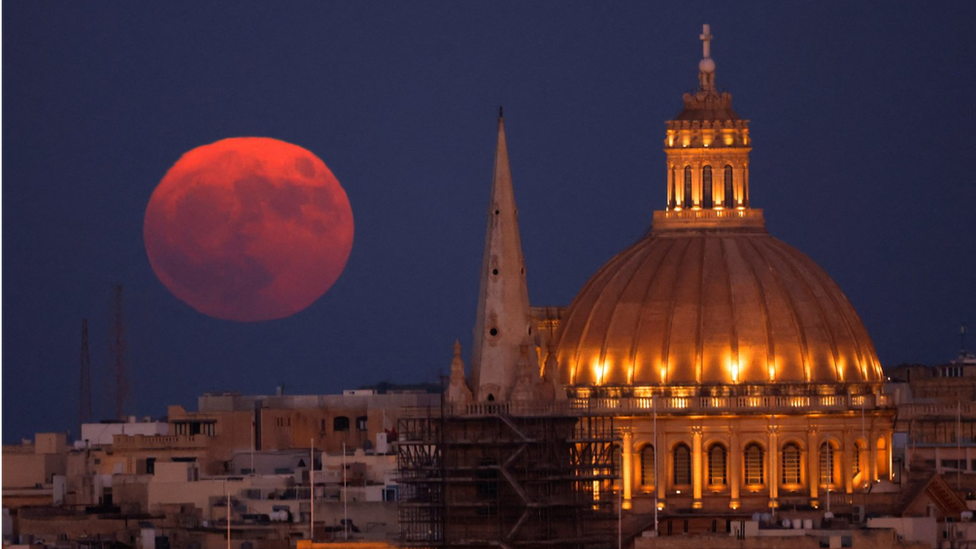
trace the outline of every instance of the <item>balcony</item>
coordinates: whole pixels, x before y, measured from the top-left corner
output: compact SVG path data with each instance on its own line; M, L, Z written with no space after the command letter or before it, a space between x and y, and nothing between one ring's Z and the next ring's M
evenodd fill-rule
M732 228L761 229L765 228L763 213L762 209L685 209L681 210L653 211L653 222L652 227L655 232L678 229L695 228Z

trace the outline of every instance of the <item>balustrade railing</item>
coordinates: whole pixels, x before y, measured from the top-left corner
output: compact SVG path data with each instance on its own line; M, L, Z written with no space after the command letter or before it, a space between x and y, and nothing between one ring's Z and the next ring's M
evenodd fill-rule
M531 416L562 414L600 415L611 414L615 415L624 414L648 415L655 410L661 413L706 413L721 412L756 413L814 411L870 410L879 407L889 407L891 403L890 395L777 395L755 396L703 396L611 397L572 398L566 401L548 403L522 402L460 404L450 403L444 405L443 410L446 415L480 416L502 415ZM404 409L400 417L440 416L441 408ZM976 412L976 404L965 406L964 414L972 407L972 412Z
M656 408L658 412L689 412L730 411L762 413L771 410L779 411L816 410L872 409L876 407L889 406L890 400L887 395L800 395L796 396L735 396L677 397L665 396L653 398L649 397L622 398L618 399L584 398L573 399L572 409L593 411L604 410L609 412L616 410L638 413L647 413Z
M209 444L208 437L191 435L113 435L113 445L117 448L132 448L136 449L141 448L151 449L160 448L204 448Z
M904 404L899 406L899 417L902 419L909 419L922 416L954 417L958 414L964 417L971 417L976 416L976 402L964 402L954 403L950 402L942 403L934 403Z

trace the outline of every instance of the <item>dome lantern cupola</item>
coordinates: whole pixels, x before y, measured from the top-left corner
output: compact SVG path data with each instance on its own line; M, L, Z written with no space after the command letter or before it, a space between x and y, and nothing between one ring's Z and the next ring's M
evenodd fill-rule
M715 89L715 65L710 56L710 31L706 24L703 31L704 55L699 65L699 88L695 94L684 94L684 110L667 124L668 206L654 213L651 231L602 267L579 292L560 321L556 356L563 384L584 394L647 394L654 387L680 392L703 386L745 394L764 394L766 384L788 384L800 392L837 391L852 383L876 387L883 377L874 346L853 306L833 280L814 261L766 232L762 210L750 208L748 188L749 123L732 112L730 94Z
M751 150L748 123L733 111L731 94L718 91L715 85L715 63L710 54L711 32L706 23L700 36L703 43L703 57L699 63L699 89L693 94L687 93L683 95L684 108L675 119L667 122L665 149L667 157L667 209L654 214L654 230L667 230L716 226L728 227L735 226L763 229L762 210L750 210L749 203L748 155Z

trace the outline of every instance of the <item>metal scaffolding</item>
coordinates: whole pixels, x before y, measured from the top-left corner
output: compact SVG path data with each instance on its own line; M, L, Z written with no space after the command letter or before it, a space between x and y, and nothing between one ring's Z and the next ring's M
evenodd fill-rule
M579 417L563 413L519 414L504 405L480 407L473 413L423 409L398 420L399 517L403 547L560 547L584 549L614 546L616 539L617 497L612 490L614 477L613 420L608 416Z

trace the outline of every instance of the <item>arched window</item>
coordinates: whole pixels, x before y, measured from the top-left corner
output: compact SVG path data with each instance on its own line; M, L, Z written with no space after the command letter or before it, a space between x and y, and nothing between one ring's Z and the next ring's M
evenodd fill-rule
M690 449L686 444L682 443L673 448L673 485L691 485L691 462Z
M756 443L751 443L745 448L744 455L745 483L755 485L764 483L764 452L761 446Z
M689 166L685 166L684 171L684 191L683 204L685 208L692 208L692 168Z
M654 484L655 480L655 465L654 447L651 445L647 445L642 448L640 455L641 463L641 477L640 481L641 485L645 485L649 486Z
M673 209L677 204L677 190L678 186L676 176L676 170L672 165L671 172L671 177L669 193L670 194L669 199L668 205L669 209Z
M726 450L723 445L716 443L711 446L708 452L708 484L713 485L726 485L727 469Z
M702 170L702 191L703 195L702 202L702 207L709 209L713 207L713 202L712 167L705 165Z
M335 432L346 431L350 431L350 421L348 417L343 416L339 416L334 418L333 423L333 429Z
M801 484L801 455L799 446L794 443L788 443L783 448L781 458L781 462L782 472L781 476L783 484Z
M853 475L856 476L861 473L861 455L862 455L860 443L855 443L853 449Z
M835 478L834 472L836 460L833 447L829 442L825 442L820 446L819 469L820 485L834 484Z
M731 165L726 165L724 169L724 204L726 208L733 208L735 205L734 198L733 169Z
M887 477L889 474L889 460L888 445L885 437L883 436L877 439L875 447L876 470L878 475L882 477Z

